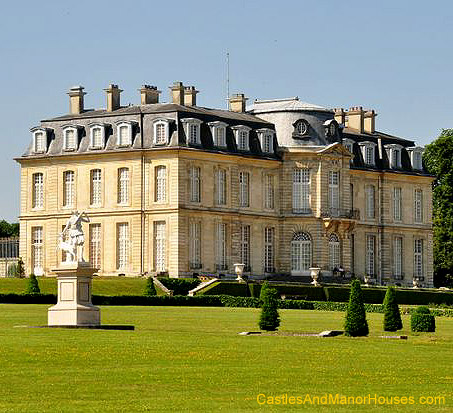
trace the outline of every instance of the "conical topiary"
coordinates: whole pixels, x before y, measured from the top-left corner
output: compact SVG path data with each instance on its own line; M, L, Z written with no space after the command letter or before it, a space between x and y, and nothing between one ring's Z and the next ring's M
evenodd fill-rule
M367 336L369 332L363 300L362 290L361 289L359 280L352 281L350 294L348 307L346 312L345 325L345 335L354 337L359 336Z
M401 317L397 301L396 300L396 291L394 287L390 286L387 289L385 297L383 302L384 314L384 318L383 327L384 331L390 331L394 332L403 328Z
M280 324L280 320L278 310L278 295L277 290L270 287L268 283L264 283L260 294L260 298L262 307L259 322L259 326L260 330L273 331L277 330Z
M26 294L39 294L41 293L37 278L36 277L33 273L29 276L26 292Z
M146 296L156 296L157 294L152 277L148 277L147 280L144 292L145 297Z

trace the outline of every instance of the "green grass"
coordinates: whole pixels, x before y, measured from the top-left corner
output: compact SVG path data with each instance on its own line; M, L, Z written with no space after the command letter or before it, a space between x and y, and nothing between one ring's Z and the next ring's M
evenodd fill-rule
M382 314L368 314L371 334L369 338L270 336L239 336L237 332L256 330L259 310L234 308L122 307L102 307L103 324L135 324L136 331L109 331L13 328L18 325L46 325L47 305L12 305L2 304L0 310L0 412L164 412L209 412L214 411L239 412L264 410L281 412L296 409L312 411L354 412L377 411L416 412L420 411L451 412L453 407L453 351L453 318L437 318L437 333L410 334L408 316L403 317L404 333L409 335L408 341L382 339ZM386 396L426 396L446 396L446 405L428 407L420 406L259 406L255 400L259 392L273 397L285 394L296 396L334 394L361 396L371 393ZM295 310L281 310L282 322L280 332L317 332L327 329L342 329L344 313Z
M93 277L93 294L98 295L106 295L110 296L121 295L143 295L146 282L146 278L142 277L138 278L134 277ZM21 293L25 292L28 280L24 278L0 278L0 293ZM51 294L57 294L57 282L56 278L50 277L38 277L39 285L42 293ZM159 296L164 293L160 289L156 289Z

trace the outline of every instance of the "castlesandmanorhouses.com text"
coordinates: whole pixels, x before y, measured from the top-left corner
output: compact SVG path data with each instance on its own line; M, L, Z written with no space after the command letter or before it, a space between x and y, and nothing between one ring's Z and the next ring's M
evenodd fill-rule
M412 405L416 404L427 405L445 405L446 401L445 396L383 396L375 394L369 394L361 396L349 396L337 394L332 394L314 395L308 394L296 396L285 394L274 396L259 393L256 398L258 405Z

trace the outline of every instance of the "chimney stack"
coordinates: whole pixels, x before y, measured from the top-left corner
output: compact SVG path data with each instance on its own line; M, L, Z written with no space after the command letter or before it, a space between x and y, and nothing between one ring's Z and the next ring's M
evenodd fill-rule
M103 90L105 90L107 94L107 111L110 112L114 111L120 108L120 93L124 90L118 89L118 85L112 84L110 84L108 88Z
M196 106L196 95L200 92L196 90L194 86L187 86L185 87L184 88L184 105L189 106Z
M85 92L83 92L84 88L85 87L78 85L80 86L75 86L70 88L68 94L70 98L70 114L79 114L83 112L84 110L84 98Z
M373 134L375 131L375 118L377 115L374 110L368 110L368 111L364 113L364 131L367 133Z
M183 82L174 82L173 86L170 87L172 96L172 103L182 105L184 105L184 87L182 83Z
M345 127L346 125L346 113L344 109L342 108L335 108L334 111L334 118L337 123L341 125L342 123Z
M229 98L229 109L234 112L243 113L246 111L246 102L249 98L246 98L244 94L233 94L233 96Z
M141 105L159 103L159 94L162 92L158 90L156 86L144 85L138 90L140 91L141 99Z
M356 107L351 107L348 112L348 127L357 131L362 134L364 130L364 113L363 108L362 106L358 106Z

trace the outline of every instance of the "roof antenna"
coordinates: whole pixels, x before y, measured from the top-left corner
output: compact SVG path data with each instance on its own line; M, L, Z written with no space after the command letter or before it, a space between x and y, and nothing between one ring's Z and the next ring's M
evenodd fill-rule
M230 110L229 95L230 95L229 90L229 52L227 52L226 55L226 88L227 98L226 100L227 110Z

